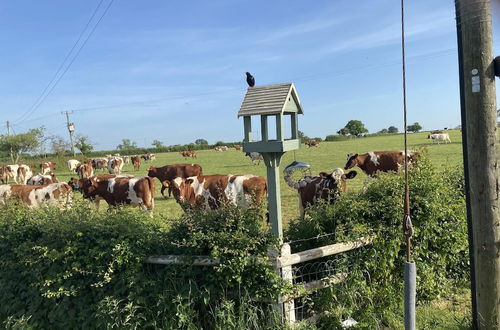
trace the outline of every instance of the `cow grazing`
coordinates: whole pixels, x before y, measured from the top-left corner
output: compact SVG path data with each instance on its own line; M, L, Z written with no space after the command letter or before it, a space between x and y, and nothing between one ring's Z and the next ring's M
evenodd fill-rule
M267 183L266 179L260 176L250 175L219 175L200 176L196 176L185 178L178 177L172 181L173 191L174 196L177 202L183 207L207 208L216 209L225 203L229 203L246 208L255 202L259 203L263 197L267 196Z
M338 198L341 192L346 192L346 181L353 178L357 175L357 171L351 171L345 174L343 170L339 168L336 168L329 174L325 172L321 172L318 176L306 176L302 178L297 182L293 181L289 172L284 177L285 182L291 187L297 190L299 195L299 205L301 218L304 218L306 208L311 205L315 205L320 200L324 200L329 204L333 204Z
M440 134L431 134L427 137L431 139L432 143L436 143L435 142L439 144L440 142L451 143L451 141L448 133L444 133Z
M123 159L120 157L112 157L112 158L108 160L108 172L111 174L121 174L123 166L124 166Z
M313 147L318 147L320 142L315 140L308 140L310 141L306 141L305 144L306 145L310 148Z
M155 188L154 179L150 177L132 178L121 176L117 176L113 178L103 179L96 176L81 181L81 189L83 197L98 202L102 198L111 206L117 206L123 204L128 204L143 207L152 212L154 205L154 196Z
M18 172L19 166L18 164L14 164L12 165L7 165L6 167L7 179L11 178L13 179L15 183L18 183Z
M235 150L240 151L242 149L241 145L236 145L234 146Z
M68 169L71 172L76 173L77 169L77 167L82 163L77 160L73 159L71 159L67 161Z
M263 162L263 156L258 152L248 152L244 155L250 157L251 161L255 166L257 161L257 165L261 165L260 164L261 159Z
M146 162L149 161L154 161L156 158L155 154L151 153L148 153L143 155L140 157L146 161Z
M42 163L39 165L41 173L43 174L47 174L56 170L57 167L55 163L49 162L44 162L46 163Z
M171 181L178 177L185 178L193 176L198 176L203 175L202 167L197 164L174 164L172 165L168 165L161 167L150 167L148 171L148 177L156 177L162 184L161 193L164 198L164 190L168 187L168 194L170 198L172 190Z
M375 151L360 155L358 154L347 154L347 162L344 169L347 170L356 166L360 168L369 176L375 176L377 172L395 172L399 171L400 167L404 165L405 154L404 151ZM410 164L413 161L418 157L419 153L414 151L408 150L408 160Z
M226 146L217 146L213 148L215 152L216 151L223 152L228 150L229 148Z
M103 158L95 158L97 159L92 159L92 165L97 171L97 169L106 170L108 165L108 160Z
M430 135L433 134L441 134L445 133L441 130L434 130L433 132L432 130L428 136L429 139L430 137Z
M130 164L131 162L131 156L124 156L123 158L124 164ZM134 157L133 155L132 157Z
M196 151L181 151L180 154L185 158L189 158L189 157L193 158L197 158Z
M94 175L94 170L92 165L92 161L88 160L87 161L77 167L77 174L78 174L80 178L88 178Z
M25 204L30 208L36 208L47 205L62 207L71 204L72 190L68 184L64 183L54 183L45 186L33 185L0 185L0 205L6 205L9 200L15 200L20 201Z
M27 165L21 164L18 169L17 172L18 182L25 185L29 178L31 178L33 175L33 168Z
M132 156L131 160L135 171L139 171L140 170L141 162L141 157L137 156Z
M26 184L29 185L46 185L59 182L57 178L56 178L54 174L49 175L45 175L39 174L34 176L33 176L29 179L28 179Z

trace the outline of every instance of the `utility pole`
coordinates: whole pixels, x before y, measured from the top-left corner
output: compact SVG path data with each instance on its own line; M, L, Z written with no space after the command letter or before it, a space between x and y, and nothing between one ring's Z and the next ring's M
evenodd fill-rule
M11 134L11 130L10 121L6 121L7 133L8 136L12 135ZM14 159L13 150L11 146L10 150L10 154L12 162L14 162Z
M473 311L473 327L477 329L498 329L500 325L500 238L499 177L497 123L495 77L493 61L491 9L489 0L456 0L457 39L458 43L462 118L462 132L464 139L464 163L466 179L467 210L469 230Z
M73 156L76 156L74 147L73 138L73 134L75 129L74 124L75 123L70 123L69 118L69 114L74 113L71 111L72 112L67 111L63 111L65 112L61 112L66 114L67 123L67 127L69 132L71 146L71 150L73 154Z
M6 121L7 133L8 137L9 135L10 137L11 133L10 121Z

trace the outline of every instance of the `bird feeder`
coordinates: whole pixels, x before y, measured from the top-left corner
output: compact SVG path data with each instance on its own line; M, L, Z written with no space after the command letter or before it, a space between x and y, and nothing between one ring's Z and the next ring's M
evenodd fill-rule
M300 149L300 141L298 135L298 114L303 114L299 98L293 83L285 83L252 87L248 88L237 116L244 118L244 133L243 152L258 152L262 154L267 168L269 215L273 234L282 239L281 203L280 193L279 167L281 158L286 151ZM260 116L260 122L261 140L255 140L252 131L252 116ZM275 117L276 124L274 129L276 130L275 139L270 139L269 130L268 119L271 115ZM285 139L285 120L288 115L290 119L290 137Z

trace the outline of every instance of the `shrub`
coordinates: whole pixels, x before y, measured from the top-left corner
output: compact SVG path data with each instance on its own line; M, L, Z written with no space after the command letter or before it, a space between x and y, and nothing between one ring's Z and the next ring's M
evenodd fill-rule
M52 329L85 328L220 328L228 322L239 324L251 324L258 321L263 328L272 328L279 324L268 304L259 303L249 299L251 297L260 301L276 297L282 286L277 276L267 264L257 262L276 241L264 231L259 209L244 210L228 206L216 211L191 212L167 226L162 219L151 219L142 212L128 209L114 212L92 212L88 205L81 203L68 210L45 208L37 211L11 206L0 212L0 252L2 256L0 266L0 322L7 327ZM185 265L172 266L144 264L146 256L162 254L205 255L220 259L221 265L201 267Z
M349 279L344 283L323 291L316 305L332 316L326 321L331 327L338 326L338 321L349 316L361 321L368 328L374 328L389 323L394 314L399 314L399 307L402 302L403 273L405 256L404 238L402 232L404 182L402 174L382 174L368 183L361 192L346 194L335 205L319 205L308 210L309 217L302 221L297 220L291 222L287 235L290 240L297 240L322 235L321 239L300 241L294 245L296 251L341 241L346 241L370 234L374 236L373 246L349 252L336 258L345 258L344 263L348 264ZM436 172L424 154L416 165L410 169L410 194L411 216L415 231L413 238L413 254L417 267L417 296L420 303L436 298L447 291L453 284L466 282L468 278L468 247L465 202L463 191L463 173L461 169L447 169L443 172ZM324 236L328 233L337 233L334 235Z

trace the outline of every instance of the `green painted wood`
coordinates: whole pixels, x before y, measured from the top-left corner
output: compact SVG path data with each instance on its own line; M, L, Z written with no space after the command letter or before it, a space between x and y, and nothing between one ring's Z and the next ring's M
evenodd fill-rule
M284 121L283 114L281 113L276 115L276 136L277 140L282 141L284 141L285 140L284 135Z
M283 152L262 153L267 170L268 190L268 202L269 218L272 228L271 230L272 234L279 238L281 244L283 237L282 219L281 208L280 179L280 171L279 167L283 153Z
M294 139L298 139L298 116L296 113L292 113L291 116L291 138Z
M245 116L244 119L244 141L247 142L252 142L253 137L252 137L251 118L250 116Z
M262 152L260 153L269 152L284 152L299 149L300 147L300 140L296 139L291 139L283 141L271 140L266 142L262 141L248 142L243 142L243 151L246 152Z
M262 117L261 115L261 141L266 142L268 141L268 117L267 115L263 115Z

